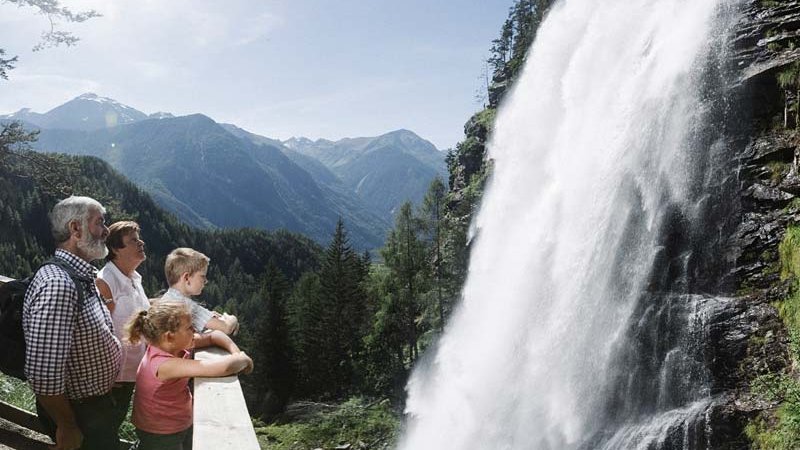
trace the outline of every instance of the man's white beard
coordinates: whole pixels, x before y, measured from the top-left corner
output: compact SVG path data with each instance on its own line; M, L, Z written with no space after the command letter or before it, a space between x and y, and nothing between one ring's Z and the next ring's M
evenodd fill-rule
M77 246L84 254L89 261L99 260L105 258L109 254L103 238L96 239L89 231L88 226L84 224L82 227L82 233L83 237L77 242Z

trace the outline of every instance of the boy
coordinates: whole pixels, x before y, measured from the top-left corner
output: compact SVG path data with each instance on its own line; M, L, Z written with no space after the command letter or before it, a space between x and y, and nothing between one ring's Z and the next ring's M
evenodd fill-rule
M207 282L206 276L210 259L202 253L190 248L177 248L167 256L165 264L165 274L170 287L168 291L164 294L163 299L177 299L185 301L190 308L192 317L192 323L195 330L201 334L206 329L219 330L229 335L234 334L238 331L239 325L236 317L226 313L221 315L205 308L191 298L199 295Z

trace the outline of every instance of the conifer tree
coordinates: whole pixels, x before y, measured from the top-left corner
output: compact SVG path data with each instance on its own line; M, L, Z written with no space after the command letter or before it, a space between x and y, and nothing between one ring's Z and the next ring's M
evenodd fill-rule
M365 339L366 350L364 360L366 382L365 389L368 394L375 395L388 395L396 400L403 397L403 390L411 362L406 358L404 350L407 342L402 315L400 297L400 290L396 283L397 279L391 271L386 266L376 266L370 275L369 296L380 307L374 316L371 332Z
M287 280L274 263L270 261L261 279L261 287L260 291L262 302L258 317L252 350L256 367L254 375L255 395L251 400L257 402L255 411L268 421L283 409L292 392L294 375L291 362L287 318L286 303L290 288Z
M417 320L421 313L421 294L426 291L427 273L427 263L425 257L425 247L420 238L421 227L419 222L414 215L411 203L406 201L401 207L396 218L395 228L391 231L387 239L386 246L381 250L386 266L390 269L397 289L393 317L386 319L396 321L396 325L390 326L400 330L405 340L409 360L413 362L419 355L419 339L421 332L417 325Z
M296 393L305 396L311 396L320 391L325 382L325 378L319 367L318 353L323 347L325 339L320 320L322 313L320 298L320 284L318 274L313 272L307 272L299 279L289 299L288 311L289 317L289 337L292 350L294 364L296 375Z
M363 283L366 275L365 260L352 249L343 222L339 219L331 241L323 254L318 281L307 277L299 283L292 301L292 340L298 352L298 369L303 382L302 391L313 397L337 397L353 391L359 383L358 362L363 350L363 340L368 328L367 298Z
M441 333L445 320L445 263L443 259L444 233L444 220L446 188L441 178L436 177L431 183L423 201L420 213L422 225L428 242L427 251L427 260L430 267L436 304L437 322L437 328Z

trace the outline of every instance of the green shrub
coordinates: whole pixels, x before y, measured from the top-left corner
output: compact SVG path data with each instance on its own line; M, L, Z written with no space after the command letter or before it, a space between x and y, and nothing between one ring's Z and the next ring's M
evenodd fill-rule
M771 402L778 402L779 406L772 417L760 416L750 422L745 428L745 432L755 448L766 450L792 450L800 448L800 383L792 373L769 373L757 377L751 384L751 393ZM789 354L795 366L800 359L800 286L796 280L800 280L800 227L789 226L778 248L782 280L793 279L795 284L789 297L775 304L789 333Z
M364 398L353 398L342 404L335 406L331 410L314 414L311 418L286 424L276 424L265 426L256 423L256 432L262 449L279 450L307 450L319 448L329 449L345 444L351 444L351 449L366 448L373 449L388 448L393 445L398 435L400 421L398 415L386 400L375 403L368 403Z

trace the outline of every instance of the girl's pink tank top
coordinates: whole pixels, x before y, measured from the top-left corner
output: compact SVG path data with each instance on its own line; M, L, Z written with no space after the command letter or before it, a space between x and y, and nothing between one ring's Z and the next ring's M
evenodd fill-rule
M133 407L132 421L135 427L146 432L157 434L173 434L189 428L192 424L192 396L188 387L188 378L183 378L161 381L156 376L160 364L175 356L152 345L148 345L145 354L140 363L137 371ZM189 358L189 353L184 350L183 359Z

